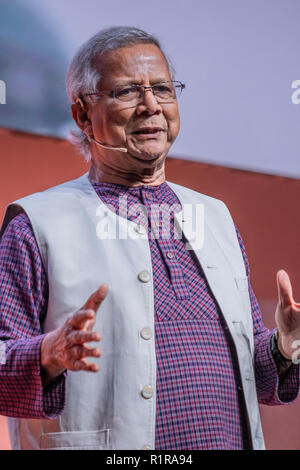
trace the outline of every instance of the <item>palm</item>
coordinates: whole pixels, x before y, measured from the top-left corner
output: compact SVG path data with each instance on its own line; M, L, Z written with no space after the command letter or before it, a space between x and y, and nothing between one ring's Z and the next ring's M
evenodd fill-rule
M278 296L279 300L277 306L275 314L275 319L279 332L282 351L285 356L291 357L295 349L294 341L300 340L300 304L294 301L292 292L292 288L288 274L283 269L277 273Z

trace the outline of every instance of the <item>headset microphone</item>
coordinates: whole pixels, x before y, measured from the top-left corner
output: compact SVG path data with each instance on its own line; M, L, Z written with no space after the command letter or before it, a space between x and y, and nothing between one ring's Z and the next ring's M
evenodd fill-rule
M93 138L89 136L88 135L88 139L91 141L92 141L101 147L105 149L114 150L123 152L127 152L128 151L127 148L123 147L114 147L104 144L101 143Z
M92 141L101 147L105 149L114 150L124 152L124 153L128 151L127 148L123 147L114 147L104 144L101 143L90 136L88 136L89 141ZM81 108L84 109L85 109L84 104L81 98L77 98L75 101L76 105L78 103Z

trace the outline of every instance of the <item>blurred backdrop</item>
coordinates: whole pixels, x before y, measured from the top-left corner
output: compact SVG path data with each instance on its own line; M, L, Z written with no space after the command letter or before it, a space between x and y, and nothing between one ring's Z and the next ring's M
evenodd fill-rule
M177 78L187 84L181 100L182 129L171 153L187 159L265 172L300 177L300 168L298 154L299 144L300 98L293 101L293 83L300 78L299 55L300 31L299 24L300 0L149 0L146 7L138 0L84 0L0 0L0 79L6 82L6 105L0 106L0 126L46 134L64 136L72 123L64 88L65 70L70 59L81 43L102 28L114 25L131 25L143 28L158 37L175 66Z
M68 131L73 125L64 83L66 68L73 54L83 41L102 28L114 25L134 25L155 34L175 65L176 77L187 85L180 100L181 131L167 161L167 179L224 200L228 205L244 239L250 261L252 282L261 306L266 327L273 328L277 295L275 278L277 270L284 268L291 274L296 299L300 300L299 242L300 224L297 216L300 197L299 129L300 119L300 74L298 46L300 42L300 0L184 0L149 0L146 7L138 0L111 0L107 2L99 0L0 0L0 80L6 84L5 104L0 105L0 220L9 201L78 176L88 168L65 140ZM300 449L300 399L288 407L261 407L263 426L268 449ZM9 449L5 418L0 416L0 448Z

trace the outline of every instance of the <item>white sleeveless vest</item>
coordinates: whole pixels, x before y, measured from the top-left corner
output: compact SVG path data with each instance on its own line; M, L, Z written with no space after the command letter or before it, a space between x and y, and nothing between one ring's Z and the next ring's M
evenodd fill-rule
M82 307L92 292L105 282L109 285L109 292L98 311L95 329L103 334L100 344L102 356L92 362L99 362L99 373L68 371L66 382L66 403L64 411L56 420L8 418L11 441L14 449L155 449L155 413L156 363L154 333L153 271L147 233L143 233L135 223L117 215L100 200L90 182L87 173L79 178L18 200L8 207L1 232L22 207L29 216L48 278L49 288L48 310L42 332L48 332L62 325L66 318ZM257 398L253 365L253 329L247 276L233 221L224 203L179 185L166 181L182 203L183 210L175 215L176 222L193 248L224 318L236 347L252 440L253 449L265 449ZM195 218L190 209L198 204L204 206L204 243L199 248L199 240L194 241L190 229L195 226ZM104 219L108 232L118 234L116 239L99 237L99 221Z

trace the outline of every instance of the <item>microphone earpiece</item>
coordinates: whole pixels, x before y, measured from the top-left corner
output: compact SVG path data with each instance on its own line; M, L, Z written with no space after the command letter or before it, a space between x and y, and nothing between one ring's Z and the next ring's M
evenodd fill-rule
M87 136L89 141L92 141L101 147L105 149L114 150L124 152L124 153L128 151L127 148L123 147L114 147L103 144L98 141L92 137L91 136ZM75 101L75 104L79 104L79 105L82 109L86 109L85 108L84 104L81 98L77 98Z
M105 149L114 150L124 152L124 153L128 151L127 148L123 147L115 147L109 146L105 144L103 144L98 141L92 137L90 136L88 136L89 141L92 141L101 147Z
M75 105L76 104L80 103L79 104L82 109L84 109L84 104L81 98L77 98L75 101Z

